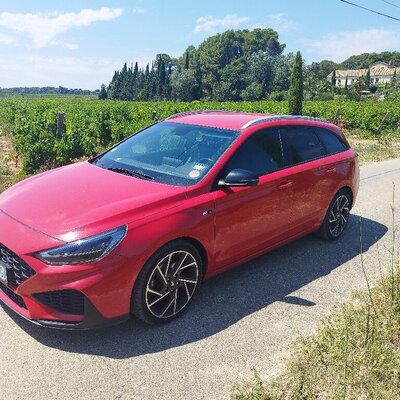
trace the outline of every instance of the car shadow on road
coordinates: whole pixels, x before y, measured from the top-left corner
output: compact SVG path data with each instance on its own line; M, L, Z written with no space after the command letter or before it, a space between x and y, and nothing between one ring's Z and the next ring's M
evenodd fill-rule
M387 233L387 227L375 221L357 216L352 216L346 232L341 239L332 243L325 242L311 235L296 241L272 252L255 259L205 282L188 311L178 319L164 326L149 326L135 319L121 325L96 331L62 331L38 327L24 320L5 308L9 316L26 332L43 345L69 352L96 355L117 359L123 359L161 351L191 343L206 338L224 330L245 317L275 302L282 301L302 307L314 306L314 302L299 298L290 294L313 281L328 274L348 261L360 255L360 223L362 227L362 244L364 253Z

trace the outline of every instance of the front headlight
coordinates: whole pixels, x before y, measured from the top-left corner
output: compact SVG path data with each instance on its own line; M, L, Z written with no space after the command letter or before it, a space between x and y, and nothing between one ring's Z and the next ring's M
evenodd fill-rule
M84 239L68 243L64 245L51 249L35 253L34 256L49 265L61 265L82 264L101 260L103 258L111 252L125 237L127 230L127 226L125 225L115 229Z

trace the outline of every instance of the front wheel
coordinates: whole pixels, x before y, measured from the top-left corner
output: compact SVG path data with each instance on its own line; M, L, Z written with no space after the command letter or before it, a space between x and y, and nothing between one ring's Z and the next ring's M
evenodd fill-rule
M193 245L184 241L178 241L169 244L158 250L147 262L140 273L135 285L132 296L132 313L145 322L152 324L156 324L168 322L175 318L187 308L198 288L202 279L202 261L198 251Z
M344 232L349 220L351 204L351 199L347 191L341 189L335 196L330 204L325 217L322 225L318 231L316 232L318 236L330 241L337 240Z

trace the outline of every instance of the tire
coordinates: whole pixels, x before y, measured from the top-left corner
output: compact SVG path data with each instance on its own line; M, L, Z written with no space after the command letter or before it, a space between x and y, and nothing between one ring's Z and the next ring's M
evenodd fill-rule
M131 302L131 311L136 317L149 324L162 324L171 321L180 315L187 309L199 287L203 277L203 268L201 256L195 246L183 240L179 240L170 243L164 246L154 253L146 263L139 274L133 290Z
M323 222L320 228L316 231L316 235L328 241L334 241L340 238L346 229L349 218L351 206L351 199L349 193L345 190L340 190L334 197L329 206Z

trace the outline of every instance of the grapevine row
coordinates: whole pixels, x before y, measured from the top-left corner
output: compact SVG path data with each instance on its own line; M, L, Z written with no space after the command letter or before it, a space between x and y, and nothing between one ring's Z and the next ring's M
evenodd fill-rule
M44 99L32 98L0 98L0 131L13 136L15 150L23 159L22 169L26 173L32 173L51 166L67 164L73 160L93 155L149 124L175 113L192 110L209 109L218 109L275 114L287 114L287 104L283 102L262 101L258 102L204 102L196 101L189 103L163 102L124 102L102 101L82 97L73 99L65 98ZM385 127L389 129L398 129L400 122L400 102L383 102L316 101L304 103L304 114L332 121L339 108L339 122L348 129L356 128L367 131L375 131L386 114ZM65 131L59 141L56 137L56 118L59 111L65 112Z

